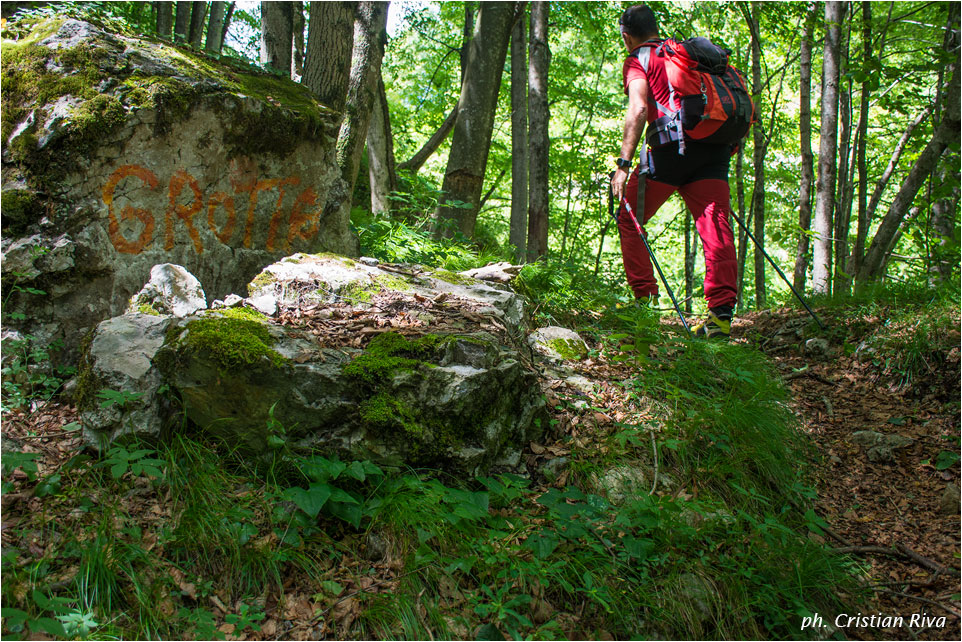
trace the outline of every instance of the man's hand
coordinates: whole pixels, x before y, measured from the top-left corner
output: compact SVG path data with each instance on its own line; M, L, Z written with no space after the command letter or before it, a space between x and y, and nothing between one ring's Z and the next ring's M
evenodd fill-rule
M627 182L629 174L629 169L625 168L618 168L614 173L611 180L611 187L616 204L616 209L620 208L620 204L624 196L625 190L625 186Z

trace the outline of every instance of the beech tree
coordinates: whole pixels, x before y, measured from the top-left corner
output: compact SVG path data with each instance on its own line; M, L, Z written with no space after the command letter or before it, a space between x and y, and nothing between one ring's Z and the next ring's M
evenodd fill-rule
M174 28L174 41L178 43L182 43L187 41L190 28L193 2L185 0L176 1L176 14Z
M442 196L435 214L437 232L450 237L456 229L468 237L473 236L478 212L494 121L495 111L510 33L515 15L513 2L496 1L483 3L479 10L477 30L468 47L464 75L454 128L452 145L442 185Z
M511 37L511 75L512 189L509 242L515 249L515 261L522 262L526 256L528 193L528 132L527 128L528 96L526 37L527 24L524 3L519 3L520 15L515 24Z
M189 25L188 40L189 44L196 49L202 49L203 39L208 8L207 2L192 2L192 8L191 17Z
M261 2L261 20L260 63L282 73L290 75L292 67L293 19L293 3L285 1Z
M823 57L821 95L821 123L819 157L819 169L816 193L815 222L814 226L815 236L813 252L813 288L816 293L829 294L831 286L831 274L833 219L835 194L837 146L839 65L841 30L841 22L846 10L847 2L829 1L825 3L826 32Z
M905 217L912 205L913 200L927 177L935 168L943 152L949 147L958 148L960 141L960 129L962 125L960 118L960 82L959 77L958 48L954 53L956 59L949 84L943 89L944 109L943 116L927 145L918 157L902 183L885 216L879 225L857 277L857 281L861 283L877 280L881 277L886 257L891 251Z
M173 2L156 2L157 18L156 27L159 38L170 40L173 26Z
M754 236L759 246L754 251L755 292L755 303L757 308L764 307L766 302L764 246L765 212L765 158L766 144L761 122L757 122L753 127L753 151L754 181L752 193L751 209L754 222ZM746 17L752 37L751 41L753 101L760 112L762 104L761 57L761 48L759 22L760 3L753 0L750 10L746 10Z
M530 50L528 81L529 138L529 166L528 173L529 185L527 259L532 261L546 255L548 251L549 201L549 135L548 131L549 109L547 92L550 55L547 38L549 3L541 0L531 3Z
M391 208L389 195L398 189L398 185L393 137L390 119L390 112L383 80L379 72L377 79L377 85L367 137L368 160L371 197L371 211L375 214L389 214Z
M342 175L351 192L356 179L365 142L380 73L383 50L382 40L386 26L388 3L365 0L357 4L354 24L352 61L345 107L345 116L342 122L337 143L337 159Z
M304 32L306 24L304 14L304 3L298 0L291 3L292 7L292 30L293 34L292 73L298 76L303 75L304 50Z
M224 2L211 2L210 15L205 46L205 50L210 53L219 54L222 48L225 35L229 24L229 20L227 12L228 8L228 3Z
M810 2L807 6L800 46L799 115L799 128L801 159L798 206L799 210L798 221L800 232L798 239L793 279L793 286L800 292L805 291L809 248L809 231L811 224L811 210L814 161L811 143L812 126L811 121L811 80L813 37L815 17L815 2Z
M342 110L346 102L348 82L351 66L353 43L355 3L342 1L326 2L310 2L310 21L304 71L302 82L314 92L322 103L338 111Z

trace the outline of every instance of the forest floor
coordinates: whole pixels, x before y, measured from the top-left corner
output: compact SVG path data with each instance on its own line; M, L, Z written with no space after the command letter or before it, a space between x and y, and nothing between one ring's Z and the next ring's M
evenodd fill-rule
M783 309L742 315L733 327L735 341L761 350L772 360L791 391L790 402L801 427L815 445L816 511L828 524L820 543L853 556L871 590L862 614L947 616L946 627L846 628L836 634L842 639L959 639L959 504L948 489L959 485L959 336L957 327L939 327L932 342L915 346L911 325L887 324L883 313L853 316L851 310L819 310L829 326L824 344L805 348L810 319L796 309ZM452 581L446 573L423 582L396 538L377 544L377 537L328 520L321 536L327 552L316 561L316 576L286 565L281 582L239 599L229 586L219 586L216 572L188 566L173 550L168 525L182 509L170 489L129 473L107 486L90 483L91 469L73 468L72 460L82 446L74 407L53 401L7 414L3 423L4 452L36 453L36 471L12 470L12 485L3 495L3 544L6 569L8 551L18 550L17 573L4 590L4 604L31 605L33 611L57 613L56 596L81 579L92 549L101 550L94 533L112 530L142 556L129 562L142 579L118 571L117 589L127 591L148 576L159 580L154 609L182 633L209 639L375 639L382 636L476 638L482 594L466 580ZM536 472L524 496L530 499L577 485L590 490L593 467L608 459L620 426L658 423L659 403L626 394L619 383L639 374L636 362L612 360L611 341L595 343L591 357L566 374L543 370L542 382L552 416L552 430L525 452L529 471L544 471L555 460L573 460L554 480ZM537 639L613 639L588 598L561 603L558 597L539 592L535 581L532 601L525 607ZM900 435L912 439L901 447L869 458L869 448L852 440L856 430ZM404 599L411 590L403 633L393 619L382 625L371 615L382 601ZM251 503L256 533L250 545L272 549L279 546L261 509ZM688 478L676 490L645 493L698 501L697 479ZM920 347L909 359L886 350L891 344ZM490 555L513 556L494 540L478 539L478 546L492 546ZM35 639L46 639L43 620L29 620ZM243 503L259 492L242 484L235 498ZM543 522L543 513L517 514L525 525ZM690 629L690 638L704 637L710 630ZM424 483L416 492L433 492L439 487ZM582 377L583 386L572 385L570 373ZM647 434L636 451L648 451ZM672 637L652 629L646 636ZM30 593L38 586L45 587L43 596ZM518 540L506 539L522 555ZM830 624L836 614L821 613Z
M836 331L827 333L843 339L806 351L795 332L811 322L804 311L784 309L744 315L733 331L771 356L791 389L794 410L821 455L817 465L817 511L830 525L827 542L864 560L872 583L873 599L864 614L902 615L907 622L912 614L947 617L947 627L883 628L874 633L850 627L845 633L856 639L960 639L960 591L959 574L960 530L958 453L960 428L959 395L959 329L945 328L930 354L922 354L917 372L900 372L866 349L879 331L899 337L909 344L908 328L885 329L884 315L869 315L855 318L819 311ZM892 455L869 456L869 448L852 439L856 431L898 434L912 441L892 450Z

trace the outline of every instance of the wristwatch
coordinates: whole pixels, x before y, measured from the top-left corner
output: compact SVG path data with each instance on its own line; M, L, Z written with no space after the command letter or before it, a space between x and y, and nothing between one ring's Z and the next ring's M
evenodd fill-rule
M626 160L622 158L619 158L615 161L618 168L626 169L630 169L632 164L630 160Z

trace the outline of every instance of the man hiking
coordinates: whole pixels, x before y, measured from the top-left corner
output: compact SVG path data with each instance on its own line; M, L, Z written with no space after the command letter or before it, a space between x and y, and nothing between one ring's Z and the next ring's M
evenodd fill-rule
M666 59L655 44L660 42L657 21L653 11L646 5L635 5L623 12L620 21L622 38L629 54L623 65L623 85L629 100L618 167L611 181L614 198L619 202L618 222L624 265L628 283L639 301L657 299L658 287L648 253L628 211L629 206L642 227L674 192L678 191L692 215L704 249L706 269L703 291L709 307L708 317L694 329L696 336L727 339L730 335L731 320L736 299L737 264L732 227L729 220L730 194L728 179L730 158L735 148L733 144L714 144L691 139L675 140L643 151L640 166L633 172L631 166L646 122L653 124L662 106L671 104L673 97L666 70ZM637 212L639 172L645 176L643 212Z

